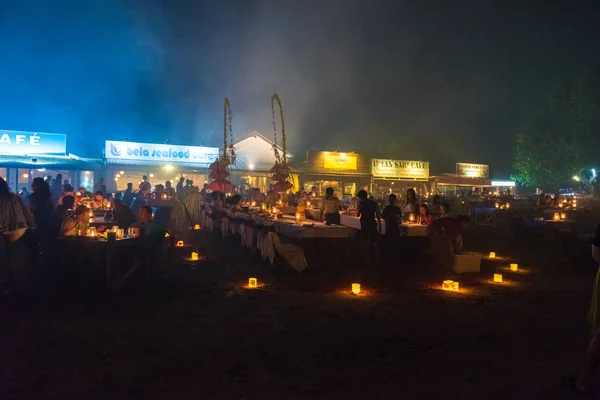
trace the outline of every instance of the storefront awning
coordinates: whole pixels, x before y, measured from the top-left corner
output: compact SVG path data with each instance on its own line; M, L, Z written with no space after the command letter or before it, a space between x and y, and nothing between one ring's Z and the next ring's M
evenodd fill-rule
M0 166L4 167L19 168L58 168L72 170L93 170L101 168L102 162L98 159L82 158L71 154L63 156L53 155L0 155Z
M432 176L430 179L437 185L453 186L466 187L491 187L491 179L472 177L462 177L455 175L448 175Z

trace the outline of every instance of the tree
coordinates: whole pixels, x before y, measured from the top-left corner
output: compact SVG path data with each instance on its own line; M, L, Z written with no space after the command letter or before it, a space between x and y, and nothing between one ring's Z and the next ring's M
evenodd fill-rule
M554 90L539 114L523 127L517 134L513 166L517 173L512 176L524 186L540 188L546 190L554 190L564 184L572 182L572 177L584 169L588 170L600 166L600 67L562 85Z

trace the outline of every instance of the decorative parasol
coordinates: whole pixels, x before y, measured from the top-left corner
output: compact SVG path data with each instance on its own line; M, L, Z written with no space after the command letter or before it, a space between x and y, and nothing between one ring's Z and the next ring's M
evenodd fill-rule
M273 148L276 161L275 165L271 168L270 172L274 174L272 178L275 183L273 185L273 190L279 193L285 192L294 186L291 183L287 181L290 173L290 169L287 163L286 135L283 110L282 103L277 93L274 93L271 100L274 132L274 143ZM277 142L275 110L274 103L277 102L280 113L282 136L282 155L280 156L277 146ZM287 203L287 199L286 196L281 196L283 201Z
M235 150L233 144L231 107L228 98L224 98L224 119L223 152L219 159L212 163L209 167L209 178L214 179L209 185L209 189L215 191L229 192L232 188L231 182L225 179L230 175L227 169L230 164L235 164L236 160ZM228 130L230 137L230 144L227 143L227 134Z

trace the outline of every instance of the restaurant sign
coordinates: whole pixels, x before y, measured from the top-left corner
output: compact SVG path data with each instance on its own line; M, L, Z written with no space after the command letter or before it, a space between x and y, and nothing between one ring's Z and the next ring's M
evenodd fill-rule
M357 154L337 153L325 153L324 156L324 169L345 170L357 170Z
M25 155L48 154L66 154L66 135L62 134L34 132L0 130L0 154Z
M464 163L457 163L456 165L457 175L461 177L484 178L489 178L489 165L478 164Z
M216 160L219 155L219 149L215 147L185 146L164 144L155 144L117 141L105 141L105 155L106 159L115 160L154 161L164 161L174 163L180 163L184 162L191 163L211 163Z
M401 179L406 179L425 180L429 178L429 162L382 159L372 159L372 175L376 177L381 177Z

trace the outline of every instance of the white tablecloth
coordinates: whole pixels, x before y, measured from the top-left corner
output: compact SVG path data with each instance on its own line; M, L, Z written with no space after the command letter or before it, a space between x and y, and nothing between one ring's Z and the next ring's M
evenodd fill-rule
M406 235L411 237L422 236L426 236L427 225L407 224L402 224L402 228L406 228ZM342 214L340 217L341 226L342 225L355 229L360 230L361 227L360 222L360 218L352 215ZM381 223L382 234L386 233L385 232L385 222L382 218Z

